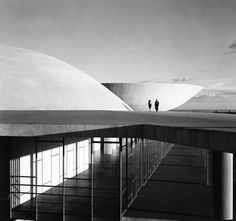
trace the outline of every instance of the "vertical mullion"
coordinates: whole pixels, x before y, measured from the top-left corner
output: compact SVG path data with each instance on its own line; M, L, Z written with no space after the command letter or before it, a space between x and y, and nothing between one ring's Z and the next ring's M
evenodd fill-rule
M35 189L36 187L35 192L35 213L36 221L38 220L38 207L37 203L38 199L38 142L36 137L35 144L35 178L36 176L35 181Z
M15 175L14 180L14 191L18 190L17 189L17 185L16 187L17 182L16 177L16 159L14 159L14 166L13 164L14 169L13 167L14 173L14 177ZM13 200L14 206L15 208L17 202L16 199L17 201L16 195L14 192L14 199Z
M18 177L18 193L19 191L18 198L18 205L20 205L20 177ZM18 159L18 168L17 166L18 170L18 174L20 175L20 159Z
M149 173L149 146L148 141L149 140L145 139L146 152L147 162L147 174L146 181L148 181Z
M128 138L126 138L126 189L127 187L126 196L126 203L127 203L126 207L128 208L128 204L129 204L128 200L129 196L129 190L128 175L128 171L129 173L128 168Z
M14 171L14 159L12 159L12 176L13 174L12 181L12 192L14 191L14 187L13 189L14 185L14 174L15 176ZM14 205L14 194L13 193L11 194L12 200L12 209Z
M132 195L131 200L132 203L134 196L134 190L133 185L134 187L133 183L134 173L134 165L133 167L134 159L133 146L133 142L132 138L130 138L131 140L131 194L132 192L131 197Z
M75 146L76 144L75 155L75 159L76 163L75 161L76 167L75 171L77 176L78 172L78 168L77 170L78 166L78 156L77 158L78 154L78 143L76 140Z
M42 184L40 192L43 193L44 187L44 178L43 180L44 176L44 153L43 155L44 149L44 145L40 148L42 148L41 151L41 169L42 167L41 172L42 170L41 179L42 181L41 186Z
M66 218L65 215L65 182L64 184L65 180L64 181L65 177L65 161L64 163L65 159L65 143L64 138L63 136L62 145L62 178L63 192L62 191L63 196L61 197L63 197L62 202L63 212L62 210L63 214L63 221L67 220L64 218Z
M18 172L17 168L18 164L18 159L16 159L15 166L15 176L16 174L15 181L15 188L16 192L15 197L16 198L15 201L16 202L15 205L16 207L18 204L18 176L17 178Z
M93 221L93 217L94 213L93 215L94 210L93 208L94 204L93 203L93 138L91 138L91 146L90 144L91 158L90 156L91 160L91 221Z
M18 167L19 169L18 163L19 159L16 159L16 163L15 167L16 171L16 206L19 205L19 176Z
M123 179L122 174L122 138L119 138L119 158L120 168L119 166L120 170L119 168L120 174L119 173L120 181L120 200L119 198L120 202L120 220L122 220L122 190L123 192L122 183L122 177Z
M50 181L52 187L53 183L52 180L53 182L52 175L52 162L53 158L52 153L52 148L50 152L51 153L50 158L51 167L50 170L51 168L50 173L51 173L50 176Z
M10 216L10 220L12 217L12 161L10 158L10 212L9 210Z
M140 180L141 178L140 183L140 189L143 184L143 161L142 156L143 158L143 151L142 153L143 149L143 139L141 139L141 142L139 139L140 145L140 169L141 171Z
M17 189L16 184L16 176L15 178L16 174L16 159L14 159L13 163L14 161L13 166L13 173L14 177L13 178L14 188L13 192L14 191ZM13 197L13 205L15 208L16 204L16 195L14 192Z
M30 182L30 198L33 199L33 193L34 189L33 191L34 179L33 175L34 177L33 170L33 154L30 154L30 177L31 175Z
M15 159L13 159L12 162L12 172L13 176L12 181L13 185L12 186L12 192L14 192L15 186L15 176L14 178L15 174ZM12 209L14 207L15 203L15 194L12 193Z
M16 177L17 173L17 169L16 171L17 165L17 159L15 159L14 171L16 172L14 172L15 176L14 180L15 186L14 190L15 188L15 192L19 191L18 190L18 188L17 184L18 178ZM17 195L17 193L13 194L16 196L14 198L16 199L14 200L15 206L16 206L18 202Z
M15 188L12 188L13 192L15 192L17 190L16 181L16 176L15 178L16 174L16 159L14 159L13 162L13 173L14 177L13 178L13 182L14 186L13 187ZM17 194L13 193L12 197L13 195L13 209L16 205L16 195Z

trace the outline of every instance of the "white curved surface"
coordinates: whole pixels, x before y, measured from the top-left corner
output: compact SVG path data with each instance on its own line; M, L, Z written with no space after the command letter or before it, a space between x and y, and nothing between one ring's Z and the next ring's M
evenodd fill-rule
M150 99L152 102L152 110L154 110L154 103L157 98L160 104L159 105L159 111L167 111L175 108L181 105L186 102L204 88L196 85L183 84L167 83L104 83L103 85L106 87L119 97L125 102L134 110L139 111L143 111L148 110L148 100Z
M13 48L4 46L0 46L0 98L0 110L126 110L130 108L119 98L98 82L76 68L57 59L37 52L19 48Z

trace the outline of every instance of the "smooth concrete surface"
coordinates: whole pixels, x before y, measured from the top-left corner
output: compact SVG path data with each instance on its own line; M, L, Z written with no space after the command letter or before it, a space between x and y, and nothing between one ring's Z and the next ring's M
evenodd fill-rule
M30 129L40 125L42 128L47 125L55 126L55 134L57 125L66 127L65 130L70 127L75 131L78 129L72 127L80 126L93 125L94 129L98 126L106 125L107 127L137 125L153 125L171 127L190 128L226 132L236 132L236 116L232 115L222 114L198 113L182 112L141 112L113 111L101 111L88 110L84 111L0 111L0 123L1 127L0 136L6 127L13 125L12 129L20 125ZM9 136L11 136L11 131L9 131ZM48 131L44 134L50 134ZM86 131L86 128L82 129Z
M0 136L34 136L58 134L63 134L70 137L76 133L88 132L85 136L97 136L95 135L110 137L141 137L173 143L227 152L236 152L236 116L233 115L221 114L174 112L140 112L118 111L0 111Z
M221 195L222 201L221 206L222 204L221 213L221 218L225 220L232 220L233 218L233 154L231 153L227 153L223 152L222 155L222 181L221 179L222 186L222 190Z
M213 193L214 211L214 216L222 219L223 220L232 220L233 218L233 154L229 153L214 151L213 152L213 187L214 195Z
M183 84L171 83L102 83L106 87L119 97L130 106L133 110L138 111L144 111L148 110L148 101L151 100L152 102L152 110L155 110L155 106L154 104L156 99L160 100L159 101L159 111L165 111L173 109L181 105L186 102L204 88L196 85Z
M0 75L1 79L0 84L0 110L92 110L131 110L122 100L98 82L86 74L74 67L60 60L41 53L20 48L7 47L0 44Z
M146 218L142 218L128 217L122 217L122 221L157 221L157 219ZM176 221L178 220L163 219L158 219L158 221Z
M207 185L212 185L212 151L208 150L207 153L206 160L207 158L207 166L206 164L207 168Z
M121 111L91 110L69 111L55 111L0 111L0 124L29 124L33 125L37 124L46 125L124 125L147 124L165 126L180 127L193 128L212 129L226 131L226 129L233 132L236 131L236 116L227 114L202 113L182 112L177 112L172 111L168 112L133 112Z

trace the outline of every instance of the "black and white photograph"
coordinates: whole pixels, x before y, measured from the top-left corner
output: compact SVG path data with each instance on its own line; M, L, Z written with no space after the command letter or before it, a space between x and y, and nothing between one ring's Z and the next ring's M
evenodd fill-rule
M234 155L236 151L236 0L0 0L0 221L220 221L236 219L234 185L236 185Z

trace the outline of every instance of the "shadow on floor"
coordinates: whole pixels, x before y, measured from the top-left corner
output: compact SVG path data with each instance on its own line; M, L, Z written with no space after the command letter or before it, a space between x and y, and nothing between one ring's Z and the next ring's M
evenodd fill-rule
M161 165L154 173L147 184L142 188L134 202L128 210L123 218L123 221L143 221L154 220L167 221L171 220L190 221L204 221L217 220L212 218L212 187L206 185L206 171L204 157L204 151L200 149L175 145L166 157L162 162Z

